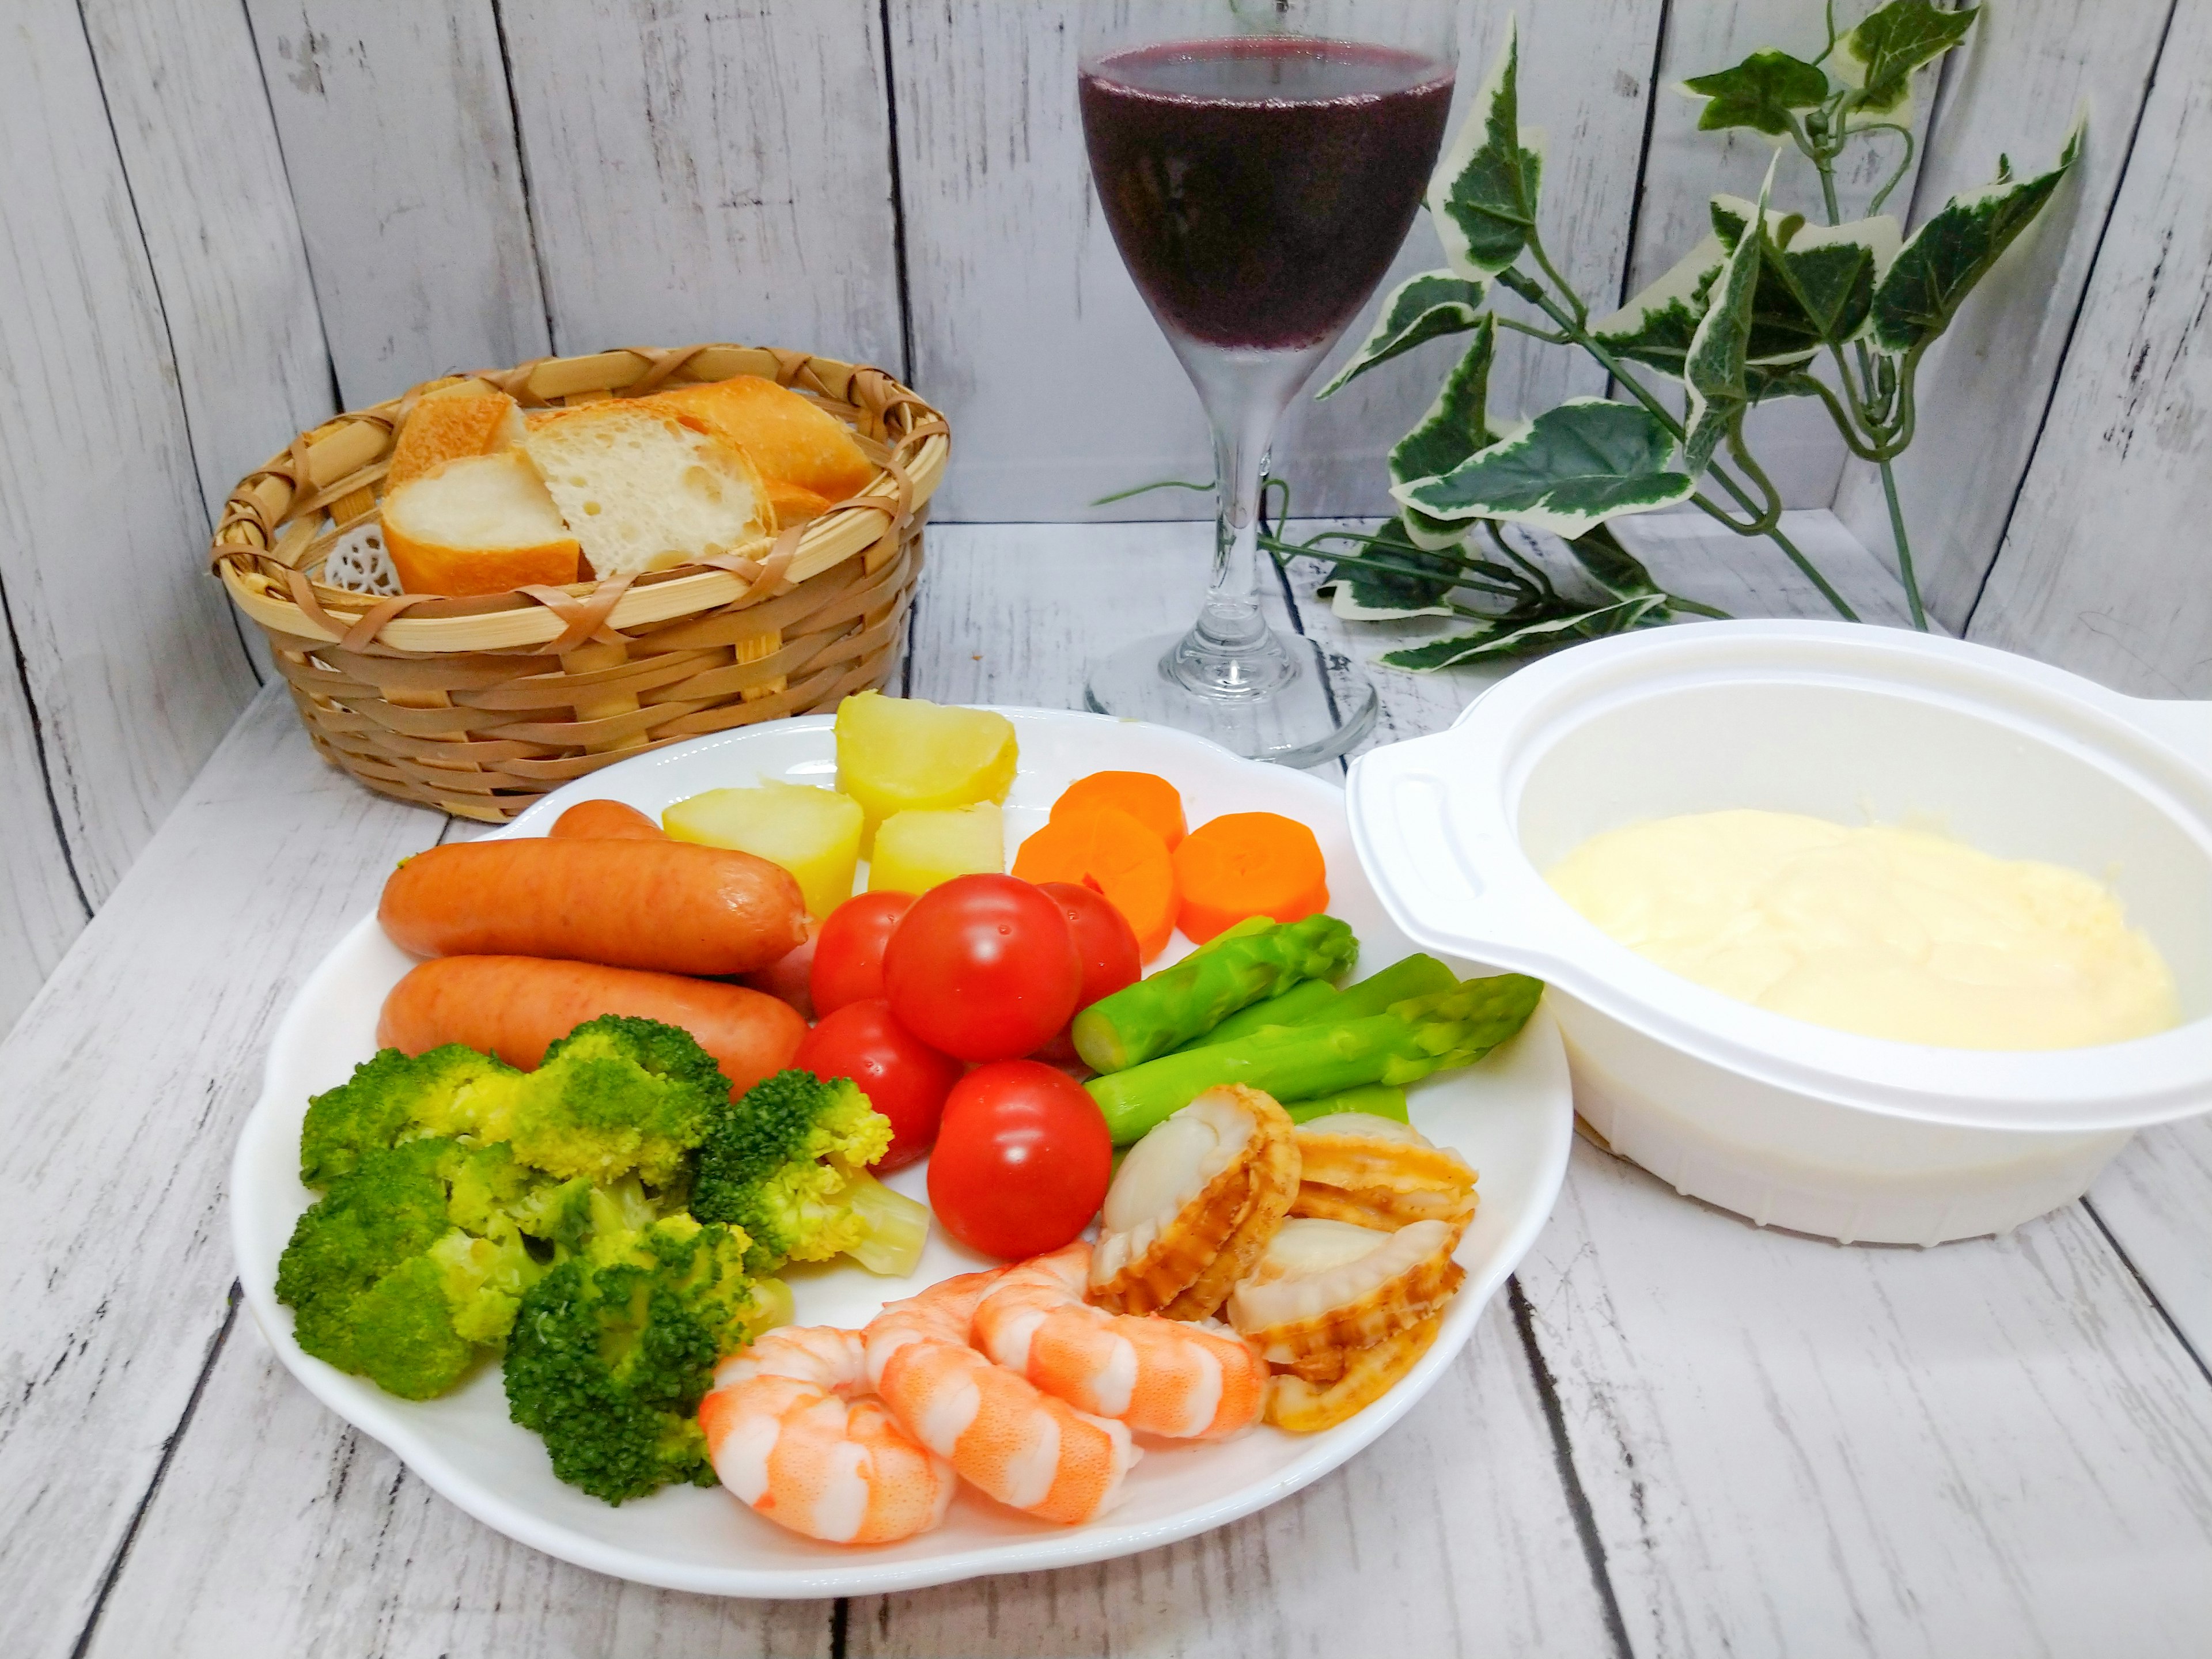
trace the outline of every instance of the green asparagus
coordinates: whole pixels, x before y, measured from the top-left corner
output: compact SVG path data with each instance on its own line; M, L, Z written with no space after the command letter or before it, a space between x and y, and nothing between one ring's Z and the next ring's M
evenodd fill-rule
M1291 988L1232 1013L1218 1024L1182 1046L1188 1049L1232 1040L1272 1026L1301 1024L1326 1015L1341 994L1324 980L1304 980Z
M1289 924L1267 924L1247 933L1234 928L1176 963L1095 1002L1078 1014L1073 1026L1073 1042L1085 1062L1101 1073L1115 1073L1152 1060L1215 1026L1232 1013L1304 980L1330 980L1340 974L1357 953L1358 943L1346 923L1318 914Z
M1347 1113L1362 1113L1406 1123L1410 1122L1405 1089L1380 1084L1364 1085L1311 1100L1285 1103L1285 1109L1294 1123L1306 1123L1322 1117Z
M1383 1012L1346 1020L1266 1030L1233 1042L1173 1054L1090 1081L1086 1085L1103 1111L1115 1145L1135 1140L1210 1086L1243 1084L1286 1100L1309 1099L1376 1083L1401 1086L1441 1069L1471 1063L1518 1031L1532 1012L1543 989L1541 982L1523 975L1506 975L1465 981L1449 992L1400 1001Z
M1271 1026L1310 1024L1323 1019L1336 1021L1380 1012L1399 1000L1448 991L1457 982L1450 969L1433 957L1418 953L1340 991L1318 980L1304 981L1287 990L1246 1007L1182 1047L1187 1049L1233 1040Z

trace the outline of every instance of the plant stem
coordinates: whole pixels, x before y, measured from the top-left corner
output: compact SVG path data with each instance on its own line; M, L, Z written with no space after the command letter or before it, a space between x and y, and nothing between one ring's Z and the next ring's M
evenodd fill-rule
M1669 592L1665 596L1669 608L1715 619L1732 619L1731 613Z
M1912 625L1921 632L1929 631L1916 577L1897 488L1890 463L1886 459L1880 464L1880 471L1897 553L1901 581L1905 590Z

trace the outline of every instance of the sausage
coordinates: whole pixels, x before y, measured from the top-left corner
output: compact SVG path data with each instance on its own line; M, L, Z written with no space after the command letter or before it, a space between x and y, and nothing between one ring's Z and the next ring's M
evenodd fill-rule
M582 801L564 811L547 833L550 837L594 839L665 839L663 829L649 816L623 803L605 799Z
M419 956L514 955L564 958L676 974L733 976L768 966L804 942L806 916L799 883L781 866L742 851L670 841L530 838L438 846L404 862L386 883L378 919L394 944Z
M662 974L516 956L454 956L426 962L410 970L386 996L379 1021L378 1043L412 1054L457 1042L526 1069L538 1066L547 1048L577 1025L604 1014L636 1015L681 1027L693 1034L731 1080L733 1097L790 1065L808 1028L803 1018L782 1000L745 988Z

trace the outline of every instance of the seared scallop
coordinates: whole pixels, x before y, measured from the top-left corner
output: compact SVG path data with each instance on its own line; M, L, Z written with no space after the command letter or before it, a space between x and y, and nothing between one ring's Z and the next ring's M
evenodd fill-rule
M1436 1146L1413 1127L1369 1114L1344 1113L1316 1119L1298 1127L1296 1135L1301 1162L1301 1188L1291 1212L1297 1217L1330 1219L1388 1231L1426 1220L1443 1221L1461 1231L1476 1207L1476 1173L1454 1149Z

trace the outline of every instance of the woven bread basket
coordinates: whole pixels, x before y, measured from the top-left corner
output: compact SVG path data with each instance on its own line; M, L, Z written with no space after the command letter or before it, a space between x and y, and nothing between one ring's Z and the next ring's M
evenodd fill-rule
M751 722L831 708L847 694L881 684L893 664L922 562L922 520L950 452L944 417L880 370L775 349L712 344L669 349L632 348L478 373L526 408L570 405L750 373L795 389L848 422L879 471L868 487L811 521L699 563L642 575L457 599L412 593L383 598L321 580L324 562L347 532L372 522L396 433L421 392L327 421L244 479L230 496L213 540L213 562L237 606L264 631L315 745L325 758L379 792L468 817L504 823L548 791L611 763L678 740Z

